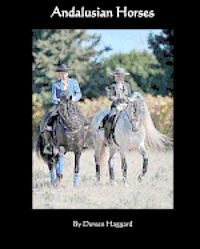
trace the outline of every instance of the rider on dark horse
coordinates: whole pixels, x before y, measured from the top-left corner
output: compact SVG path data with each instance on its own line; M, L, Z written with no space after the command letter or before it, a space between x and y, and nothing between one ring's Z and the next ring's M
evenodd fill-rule
M103 121L105 130L105 144L110 143L108 144L112 143L112 139L111 137L114 119L120 114L120 112L126 109L128 102L132 100L130 97L131 95L131 88L130 84L124 81L125 74L126 75L130 75L130 73L126 73L123 68L116 68L115 72L111 73L115 78L115 81L110 84L107 88L107 92L109 99L109 100L113 101L111 106L111 110L106 120Z
M62 94L70 96L70 99L76 104L77 100L78 102L82 96L82 95L78 82L74 79L68 78L70 67L66 66L65 64L61 64L59 68L56 70L60 75L60 79L53 83L52 88L51 100L55 105L55 109L59 108L60 98ZM46 146L44 148L43 153L48 154L53 154L51 145L50 147L51 136L52 126L54 121L57 117L59 115L57 111L53 111L51 115L48 116L45 127L43 127L44 137ZM81 112L77 105L76 106L76 107L78 114L84 122L84 127L85 131L84 136L84 141L86 136L90 122ZM59 168L63 168L63 157L59 157ZM85 141L83 148L87 148L88 146Z

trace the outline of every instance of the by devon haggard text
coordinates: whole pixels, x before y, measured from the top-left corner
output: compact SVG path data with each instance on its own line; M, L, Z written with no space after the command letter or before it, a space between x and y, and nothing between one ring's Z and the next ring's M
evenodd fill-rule
M113 221L99 222L83 221L79 222L81 221L74 220L73 223L73 227L81 228L82 227L107 227L120 228L129 227L133 227L133 221L127 222L117 222Z

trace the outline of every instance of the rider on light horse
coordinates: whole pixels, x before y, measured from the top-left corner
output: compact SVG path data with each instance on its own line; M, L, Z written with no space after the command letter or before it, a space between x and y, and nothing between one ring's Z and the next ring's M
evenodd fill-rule
M124 83L124 79L125 75L130 75L130 73L126 73L123 68L116 68L115 72L114 72L110 74L115 76L115 81L110 84L107 88L107 95L108 93L109 100L113 101L112 105L111 106L111 110L107 118L107 121L104 120L103 123L105 123L105 141L106 145L108 141L109 145L112 142L111 135L114 119L115 123L121 111L125 110L127 106L129 101L132 101L131 97L130 99L131 93L131 88L129 83L125 82Z

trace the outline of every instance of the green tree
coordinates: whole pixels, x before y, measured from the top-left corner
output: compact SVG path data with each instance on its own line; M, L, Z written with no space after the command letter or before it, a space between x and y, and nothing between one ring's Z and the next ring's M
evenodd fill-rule
M130 76L126 76L125 80L130 84L133 92L137 91L143 93L141 94L150 93L153 95L163 94L162 93L161 89L158 89L157 86L160 85L164 76L164 70L157 65L159 64L155 57L152 54L145 50L141 51L132 50L130 53L126 54L122 53L114 54L108 58L105 62L107 69L107 75L111 81L114 78L109 74L113 71L118 67L124 67L125 71L130 73Z
M93 61L91 64L91 68L88 68L87 72L87 76L88 74L90 78L88 82L87 80L82 89L82 90L85 96L90 99L95 98L99 98L100 96L104 96L107 94L105 88L110 82L110 80L108 76L106 74L106 67L104 62L103 61L97 62L98 61Z
M33 93L36 93L37 100L42 104L46 111L51 107L51 93L52 83L56 81L59 76L56 70L59 63L65 63L71 67L71 77L76 79L79 82L81 89L84 88L86 89L85 85L87 85L90 80L90 70L93 71L94 63L101 54L111 49L110 47L106 47L98 52L95 48L99 43L101 39L101 36L93 35L88 35L85 30L68 29L54 30L46 30L33 30L33 41L32 46L33 62L32 66L33 76Z
M164 94L171 94L173 97L174 91L174 29L163 29L163 32L159 35L153 35L153 33L150 33L148 39L149 48L152 49L154 54L156 58L160 64L160 68L162 68L165 72L164 76L162 79L161 84L157 87L162 88L163 95Z

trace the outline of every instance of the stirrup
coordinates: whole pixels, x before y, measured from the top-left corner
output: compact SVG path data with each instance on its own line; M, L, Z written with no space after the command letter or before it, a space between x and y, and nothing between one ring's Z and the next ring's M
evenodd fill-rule
M48 154L50 154L51 156L52 152L52 147L51 149L50 145L48 145L46 146L45 147L43 150L43 153Z

